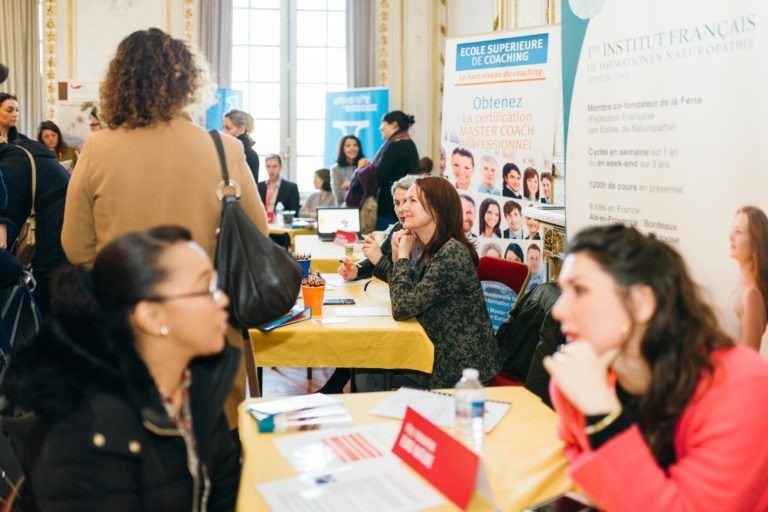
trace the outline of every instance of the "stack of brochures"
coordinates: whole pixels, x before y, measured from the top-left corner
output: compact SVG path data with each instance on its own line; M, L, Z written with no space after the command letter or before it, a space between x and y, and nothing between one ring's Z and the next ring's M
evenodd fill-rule
M257 420L259 432L266 433L275 433L308 430L312 430L352 425L352 418L340 399L322 394L317 393L275 400L250 404L245 409Z
M312 315L310 308L302 305L295 305L288 313L276 319L257 326L256 328L263 332L269 332L277 328L310 319Z

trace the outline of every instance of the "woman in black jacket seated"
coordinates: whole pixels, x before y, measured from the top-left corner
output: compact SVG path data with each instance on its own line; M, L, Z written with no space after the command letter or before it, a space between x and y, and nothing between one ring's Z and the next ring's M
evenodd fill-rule
M236 373L239 353L225 342L228 297L219 289L215 270L202 248L190 240L189 231L178 227L160 227L120 237L106 246L96 258L93 271L72 267L63 268L54 281L54 313L36 339L14 355L0 392L10 405L36 413L37 420L24 443L26 450L23 463L38 505L44 511L201 510L234 510L239 476L238 453L221 410Z
M402 224L404 220L402 208L405 203L406 192L419 176L415 175L407 175L394 183L391 190L393 198L394 209L399 221L388 230L386 238L379 246L370 234L366 236L363 246L363 251L366 258L354 264L347 259L343 259L337 271L344 280L352 281L376 277L388 283L392 268L391 253L391 243L392 235L402 229ZM317 391L323 393L342 393L344 387L349 380L351 373L349 369L343 368L337 368L326 383Z

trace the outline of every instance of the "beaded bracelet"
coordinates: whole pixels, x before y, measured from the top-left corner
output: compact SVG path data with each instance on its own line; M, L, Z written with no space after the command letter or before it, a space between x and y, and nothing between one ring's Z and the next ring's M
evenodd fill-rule
M588 425L584 428L587 435L592 435L601 431L607 427L611 424L620 416L623 408L619 407L592 425Z

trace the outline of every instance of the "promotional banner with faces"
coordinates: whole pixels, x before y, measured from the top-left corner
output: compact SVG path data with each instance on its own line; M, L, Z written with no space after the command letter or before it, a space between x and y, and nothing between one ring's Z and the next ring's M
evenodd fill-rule
M518 260L528 264L528 251L534 247L531 285L543 281L546 273L539 222L522 216L522 208L531 204L552 204L552 166L560 77L560 28L556 26L448 39L447 44L440 171L455 186L461 197L465 230L477 246L479 254Z

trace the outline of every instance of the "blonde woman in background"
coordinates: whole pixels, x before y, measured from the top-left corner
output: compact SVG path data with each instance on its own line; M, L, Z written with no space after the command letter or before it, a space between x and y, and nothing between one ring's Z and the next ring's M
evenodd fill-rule
M243 111L233 109L226 113L223 123L223 130L228 134L238 139L243 145L247 164L253 175L255 184L259 182L259 170L260 164L258 155L253 148L255 143L249 134L254 130L254 122L251 115Z
M759 351L761 350L761 340L768 321L768 306L766 302L768 295L768 218L762 210L753 206L746 206L737 210L729 237L730 245L730 255L739 265L739 280L732 293L732 303L740 324L738 341Z

